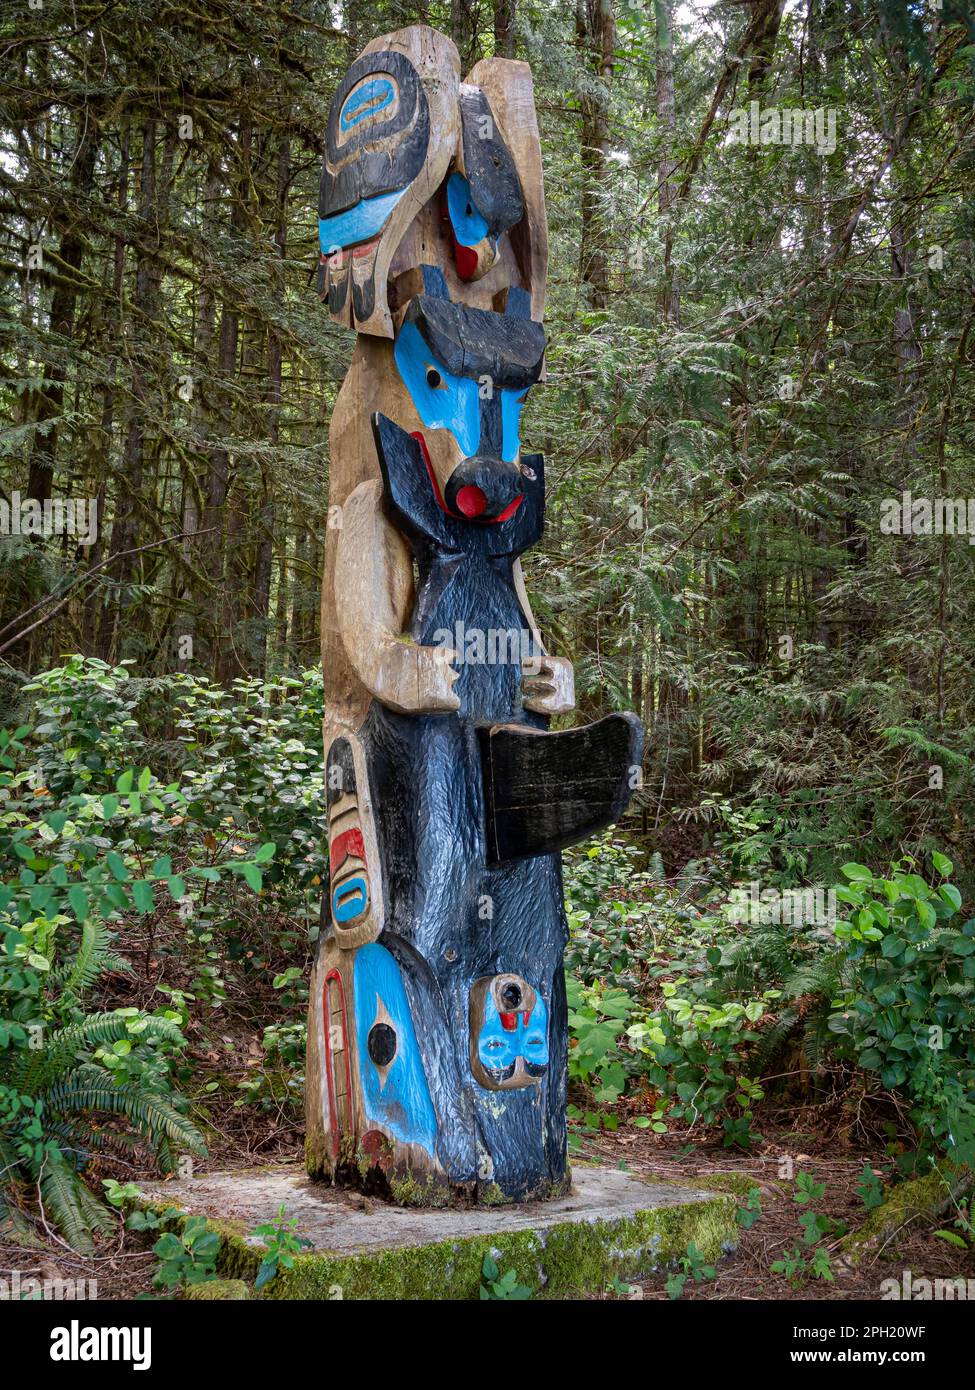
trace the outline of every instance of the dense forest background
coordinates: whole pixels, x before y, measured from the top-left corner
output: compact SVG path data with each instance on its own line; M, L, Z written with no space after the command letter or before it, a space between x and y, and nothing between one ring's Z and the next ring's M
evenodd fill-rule
M313 0L17 0L0 17L0 397L0 1271L40 1247L118 1297L212 1279L218 1255L131 1212L136 1180L185 1160L234 1168L300 1154L307 975L328 868L323 808L318 603L327 519L329 416L353 348L315 296L317 192L327 105L340 75L370 38L420 20L452 33L467 67L489 53L528 59L535 77L551 237L547 381L529 396L521 437L548 456L548 532L526 561L529 593L551 650L575 662L580 718L630 707L648 726L643 779L625 826L567 854L570 1143L606 1163L737 1191L741 1249L716 1272L693 1243L646 1296L737 1297L878 1297L875 1262L893 1248L916 1273L975 1276L971 1195L975 1157L975 469L975 19L953 0L548 0L328 4ZM82 504L81 534L27 534L24 501ZM945 498L952 527L932 525Z
M1 21L4 80L0 164L3 336L2 497L92 499L98 537L0 537L0 653L7 706L25 678L72 650L119 663L141 678L184 670L216 679L271 678L315 664L328 477L328 419L353 343L329 321L308 280L317 255L315 209L325 111L338 76L370 37L418 20L449 30L468 64L492 51L528 59L535 74L551 232L548 383L531 394L524 436L551 459L548 539L528 560L529 587L552 649L575 659L582 714L630 706L648 722L642 828L663 848L743 810L816 875L846 847L951 844L967 868L972 791L975 554L966 537L883 534L883 499L966 498L973 489L973 36L971 16L959 5L768 0L672 6L671 0L422 4L141 0L22 0ZM735 142L735 111L815 110L835 137L813 144Z

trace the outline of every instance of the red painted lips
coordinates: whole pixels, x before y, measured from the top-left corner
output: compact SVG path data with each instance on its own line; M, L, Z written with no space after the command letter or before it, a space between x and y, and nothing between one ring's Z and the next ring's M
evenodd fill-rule
M438 504L445 513L458 519L479 520L484 524L499 524L513 516L524 499L524 494L518 493L499 515L486 517L483 514L487 506L487 497L481 488L471 483L459 488L456 496L457 512L448 506L443 496L434 471L424 436L421 431L415 431L410 435L419 445Z

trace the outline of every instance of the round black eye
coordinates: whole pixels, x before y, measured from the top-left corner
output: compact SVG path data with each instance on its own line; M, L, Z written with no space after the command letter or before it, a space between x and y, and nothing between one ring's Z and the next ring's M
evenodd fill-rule
M522 992L519 986L509 982L503 988L501 992L502 1001L509 1011L514 1011L518 1009L522 1001Z
M442 378L440 373L434 368L429 368L426 373L426 382L431 389L436 389L442 384Z
M371 1059L376 1066L388 1066L396 1056L397 1046L397 1036L394 1028L385 1023L376 1023L370 1030L367 1041L368 1052Z

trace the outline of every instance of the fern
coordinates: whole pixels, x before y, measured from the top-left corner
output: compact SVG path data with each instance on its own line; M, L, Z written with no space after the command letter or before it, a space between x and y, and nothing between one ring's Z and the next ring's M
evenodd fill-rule
M91 1055L99 1048L131 1036L132 1011L118 1010L110 1013L92 1014L51 1033L44 1051L19 1050L0 1054L0 1085L41 1108L43 1142L22 1143L35 1112L22 1110L7 1123L6 1134L0 1136L0 1164L9 1183L19 1178L37 1184L45 1214L75 1250L91 1253L94 1233L112 1228L114 1218L86 1185L81 1174L93 1151L132 1148L139 1139L150 1146L164 1172L173 1167L175 1154L185 1150L202 1157L207 1149L197 1128L165 1097L130 1079L120 1083ZM80 984L109 966L111 956L105 935L96 933L85 940L65 978ZM174 1020L141 1016L138 1038L141 1046L166 1042L177 1046L183 1039ZM119 1134L105 1128L100 1121L107 1116L123 1117L131 1132Z
M40 1176L40 1186L41 1198L46 1214L73 1248L83 1254L89 1254L93 1251L92 1228L81 1201L80 1190L84 1186L77 1173L70 1168L60 1153L50 1154L46 1156Z
M52 1034L43 1050L21 1054L20 1064L13 1067L10 1084L32 1095L49 1085L66 1070L72 1067L79 1055L97 1047L106 1045L130 1037L131 1014L121 1009L110 1013L92 1014ZM140 1039L146 1042L169 1042L177 1045L183 1040L180 1031L174 1020L151 1017L143 1019Z
M51 982L61 984L66 992L77 997L90 988L101 974L107 971L131 973L131 965L123 958L114 954L111 949L116 937L101 920L89 916L82 925L81 943L73 959L52 969L49 978Z
M106 1078L97 1084L90 1076L57 1085L42 1096L46 1108L59 1115L95 1113L124 1115L137 1130L151 1141L163 1136L172 1144L201 1156L206 1152L204 1142L196 1127L158 1095L129 1086L116 1087L106 1073L101 1074Z

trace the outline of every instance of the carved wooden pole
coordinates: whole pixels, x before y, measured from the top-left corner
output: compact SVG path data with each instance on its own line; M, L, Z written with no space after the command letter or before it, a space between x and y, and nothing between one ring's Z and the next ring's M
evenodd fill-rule
M572 665L545 652L525 591L519 558L543 532L544 460L521 451L518 420L527 391L543 373L547 237L537 124L528 65L500 58L479 62L462 84L454 43L428 27L414 26L370 43L342 80L331 104L321 191L320 291L335 319L358 333L330 429L330 518L321 608L330 878L310 996L306 1091L308 1171L417 1202L522 1200L556 1194L567 1186L565 1114L567 1030L562 956L567 937L559 850L612 822L624 809L640 762L642 728L634 716L620 714L567 732L548 733L549 718L573 708Z

